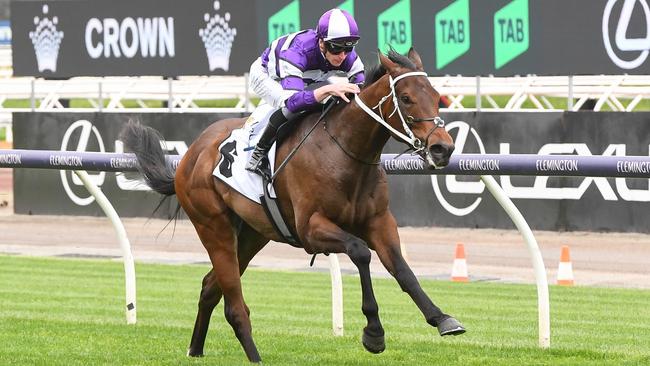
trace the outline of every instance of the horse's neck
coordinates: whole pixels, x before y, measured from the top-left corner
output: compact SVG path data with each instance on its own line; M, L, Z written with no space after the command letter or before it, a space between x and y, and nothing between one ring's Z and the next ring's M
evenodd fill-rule
M336 139L350 154L363 161L373 161L377 159L390 136L388 130L380 124L357 105L355 101L351 101L349 105L346 105L336 119L331 121L331 133ZM361 98L361 101L371 108L377 105L382 97L389 93L380 86L388 84L383 78L364 89L356 98ZM378 112L378 108L373 111Z

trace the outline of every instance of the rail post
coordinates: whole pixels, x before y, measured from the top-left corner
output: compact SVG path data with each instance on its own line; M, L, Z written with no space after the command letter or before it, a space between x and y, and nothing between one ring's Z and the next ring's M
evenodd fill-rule
M86 188L95 198L97 202L109 219L115 228L119 243L122 250L125 274L126 302L126 314L127 324L135 324L137 319L136 316L136 284L134 260L131 252L130 243L125 229L117 213L107 198L95 184L91 180L86 171L75 170L74 172L81 180Z

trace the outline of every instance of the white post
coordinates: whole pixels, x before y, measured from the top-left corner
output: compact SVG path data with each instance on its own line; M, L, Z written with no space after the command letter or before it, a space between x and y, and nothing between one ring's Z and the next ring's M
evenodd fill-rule
M172 77L168 77L168 112L173 112L173 84Z
M568 78L568 87L567 106L567 110L569 111L573 111L574 103L573 79L573 75L569 75Z
M332 318L333 334L336 336L343 336L343 300L342 279L339 261L336 253L330 253L329 255L332 290Z
M495 180L492 176L481 176L481 179L494 197L504 209L523 236L528 247L534 269L536 279L538 296L539 340L539 346L542 348L550 348L550 310L548 284L545 267L543 261L540 250L531 230L523 216Z
M475 100L476 109L479 113L481 111L482 105L481 86L480 82L481 80L481 76L477 75L475 79L476 81L476 102Z
M102 83L103 79L100 79L99 83L98 84L98 108L99 112L102 112L103 108L103 85Z
M130 245L125 229L117 213L109 201L103 193L90 179L86 171L74 171L84 184L87 189L95 198L97 202L112 223L116 231L117 235L123 254L125 274L126 298L126 312L127 324L136 324L136 286L134 260L131 252Z
M34 112L36 107L35 94L35 78L33 78L31 79L30 88L30 107L32 112Z
M11 123L5 127L5 140L8 142L13 143L13 115L12 117L12 123Z

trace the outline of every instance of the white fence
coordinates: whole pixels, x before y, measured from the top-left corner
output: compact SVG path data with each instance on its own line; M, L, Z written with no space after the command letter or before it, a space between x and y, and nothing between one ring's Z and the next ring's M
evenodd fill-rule
M149 112L248 112L252 110L257 99L255 94L248 89L247 76L186 76L173 79L158 77L77 77L65 80L52 80L28 77L12 77L11 48L0 48L0 128L5 128L7 139L11 140L11 113L31 111L72 111L88 112L92 111L119 112L130 111ZM517 77L470 77L454 76L430 77L431 82L449 102L447 110L459 111L468 110L497 111L549 111L590 109L595 110L634 111L644 99L650 99L650 75L549 76L530 76ZM229 100L216 104L217 100Z

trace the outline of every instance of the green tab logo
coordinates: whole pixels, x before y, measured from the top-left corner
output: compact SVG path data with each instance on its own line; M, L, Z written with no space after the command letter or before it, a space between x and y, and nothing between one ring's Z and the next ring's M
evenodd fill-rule
M353 16L354 16L354 0L346 0L337 7L338 8L344 10L348 12Z
M411 21L410 0L401 0L380 14L377 19L377 23L378 47L383 53L387 53L391 45L397 53L406 54L412 46Z
M284 35L296 32L300 30L300 19L299 0L293 0L292 2L268 18L268 42L269 44L278 38Z
M435 19L436 69L441 69L448 64L467 52L470 48L470 32L469 9L469 0L457 0L436 14Z
M529 27L528 0L514 0L494 14L494 39L495 67L497 70L529 49Z

